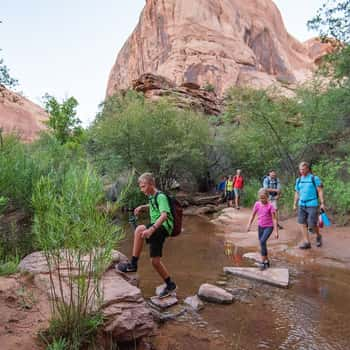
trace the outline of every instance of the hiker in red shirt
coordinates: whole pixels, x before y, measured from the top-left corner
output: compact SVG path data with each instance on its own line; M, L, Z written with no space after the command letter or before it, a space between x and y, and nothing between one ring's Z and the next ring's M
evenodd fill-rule
M235 197L235 203L236 209L238 209L239 211L240 207L239 204L241 195L244 185L244 180L241 174L241 170L239 169L237 169L236 174L233 179L233 185Z

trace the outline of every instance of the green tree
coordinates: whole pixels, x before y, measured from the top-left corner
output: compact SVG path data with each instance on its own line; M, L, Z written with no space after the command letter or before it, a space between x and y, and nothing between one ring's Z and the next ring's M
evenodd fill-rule
M187 110L179 110L164 100L156 102L147 102L142 95L130 91L123 95L116 95L105 102L102 112L98 115L90 131L90 151L95 154L95 158L105 169L109 168L113 173L118 169L136 169L138 173L148 170L153 172L159 181L161 188L167 188L175 178L190 174L194 176L204 171L207 161L207 150L211 141L208 121L202 116Z
M81 122L76 116L76 108L78 104L77 100L73 96L66 99L60 104L55 97L46 94L44 97L44 104L45 108L49 115L49 119L47 122L48 127L56 138L63 144L73 140L78 140L82 136L83 130L81 126Z
M18 81L12 77L11 76L9 70L9 69L5 64L3 58L0 58L0 84L4 85L10 88L13 88L17 86L18 85ZM1 52L1 48L0 50Z
M326 40L331 37L337 40L337 45L335 45L335 52L328 56L327 62L331 63L333 67L333 73L336 78L341 78L345 76L350 77L350 0L327 0L317 12L316 16L308 22L308 28L319 31L320 35L323 40Z

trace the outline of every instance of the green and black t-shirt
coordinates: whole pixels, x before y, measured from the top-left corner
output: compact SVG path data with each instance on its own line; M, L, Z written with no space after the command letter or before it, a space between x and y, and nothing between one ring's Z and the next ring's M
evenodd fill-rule
M160 216L162 212L166 212L168 216L167 220L161 225L165 228L169 235L171 235L173 228L174 224L174 220L172 215L171 210L167 196L163 193L162 192L158 192L157 199L157 204L155 201L156 193L153 197L152 195L148 197L149 201L149 205L150 217L151 224L154 224L158 219Z

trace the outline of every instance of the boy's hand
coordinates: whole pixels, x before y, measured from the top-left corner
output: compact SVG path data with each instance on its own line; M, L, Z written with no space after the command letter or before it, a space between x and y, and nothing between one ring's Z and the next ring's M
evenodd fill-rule
M249 223L246 228L246 231L249 232L251 228L251 226Z
M275 238L278 239L279 239L279 232L278 227L275 232Z
M151 229L153 228L150 228L145 230L141 233L141 237L144 238L149 238L152 234L152 233L155 231Z

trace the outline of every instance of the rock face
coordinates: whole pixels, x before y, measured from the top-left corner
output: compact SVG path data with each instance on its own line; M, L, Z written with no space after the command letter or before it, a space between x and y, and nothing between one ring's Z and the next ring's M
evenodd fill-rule
M9 90L2 85L0 85L0 126L5 134L16 132L23 141L30 142L36 139L39 132L46 129L44 123L48 118L48 116L44 109L25 98Z
M146 73L150 73L163 76L170 89L185 84L214 87L220 97L228 87L235 86L249 85L259 88L265 88L273 84L286 85L305 80L310 76L317 60L324 51L322 43L310 42L304 45L287 33L279 10L271 0L166 0L147 0L137 26L119 53L109 77L107 96L113 95L117 90L130 88L135 80Z
M134 90L143 92L148 99L153 100L157 100L161 97L166 97L175 105L180 108L187 108L210 115L218 115L221 113L222 105L221 100L219 99L214 91L208 91L193 83L184 83L180 86L177 86L166 78L152 74L147 73L142 75L139 79L133 81L133 85L132 86Z

